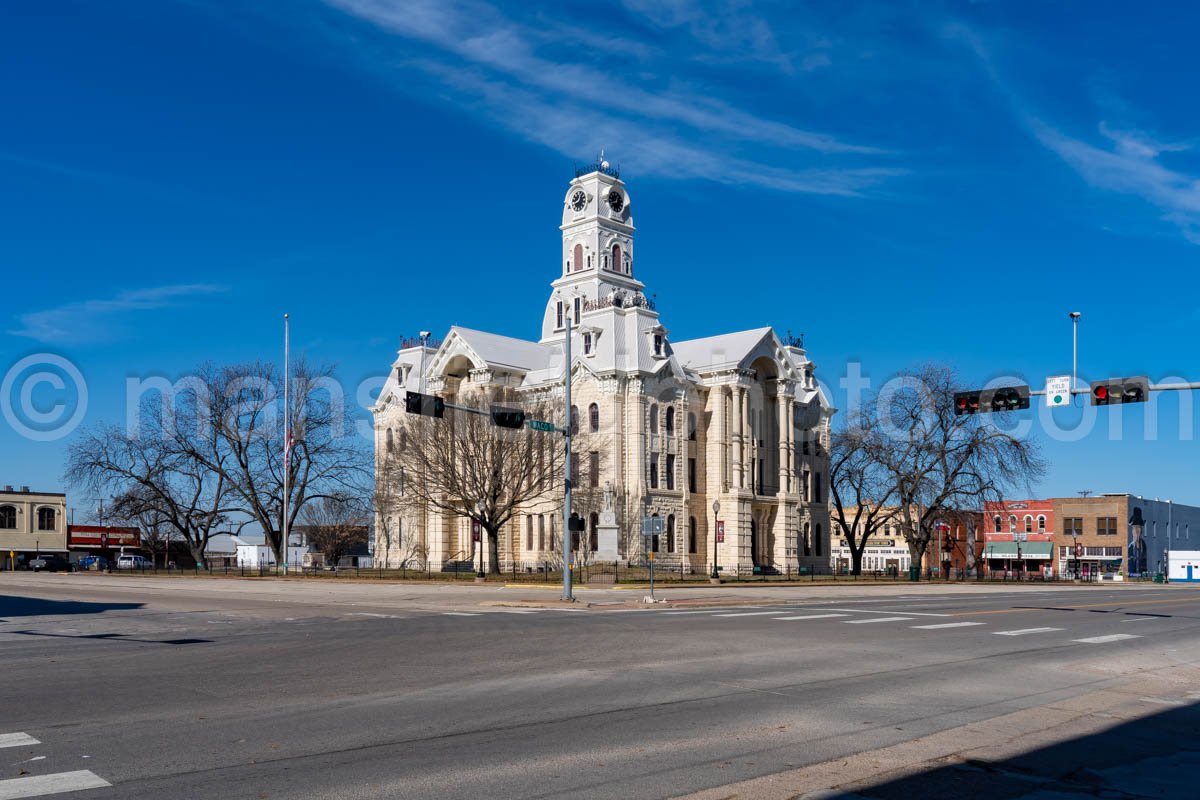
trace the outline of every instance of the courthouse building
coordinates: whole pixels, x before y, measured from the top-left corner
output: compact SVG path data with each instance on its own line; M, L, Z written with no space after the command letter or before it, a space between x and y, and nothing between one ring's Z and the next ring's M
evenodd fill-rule
M706 571L715 557L724 574L829 569L828 454L831 406L816 382L813 366L801 342L767 327L675 342L636 270L633 202L617 171L601 163L577 173L563 197L561 222L562 254L534 340L523 340L455 326L437 343L411 342L399 351L387 385L373 408L377 464L390 457L404 464L404 394L422 389L452 402L484 408L496 391L514 392L534 403L563 406L565 331L571 329L573 417L591 451L577 451L580 490L606 489L620 521L619 558L626 562L644 560L646 548L657 550L656 560L683 571ZM374 553L387 566L428 562L433 569L476 552L469 520L433 511L414 516L410 512L376 520ZM561 551L561 479L542 498L521 509L500 536L498 556L503 568L533 569ZM661 517L664 533L644 544L636 529L642 516ZM654 265L652 273L668 278L679 265ZM596 526L596 511L581 508L592 529Z

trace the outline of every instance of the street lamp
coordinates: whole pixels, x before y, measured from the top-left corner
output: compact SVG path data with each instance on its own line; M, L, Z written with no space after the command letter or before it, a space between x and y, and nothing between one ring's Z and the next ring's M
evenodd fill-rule
M481 520L484 508L484 501L478 500L474 506L475 518L472 519L472 535L473 541L478 541L479 557L479 566L476 577L481 580L485 578L483 536L483 530Z
M717 530L719 525L719 521L718 517L721 506L719 500L714 500L712 506L714 515L713 552L712 571L710 577L714 580L719 580L719 575L717 568Z
M571 465L573 421L571 407L572 363L571 346L573 302L568 302L577 299L577 293L556 291L555 296L563 306L564 336L564 439L565 443L564 462L563 552L563 587L562 600L573 603L571 537L572 495Z

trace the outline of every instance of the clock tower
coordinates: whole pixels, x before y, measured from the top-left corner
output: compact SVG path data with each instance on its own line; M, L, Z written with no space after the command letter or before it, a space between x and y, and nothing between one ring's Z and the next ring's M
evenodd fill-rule
M568 309L576 302L594 307L607 301L642 303L644 285L633 277L633 225L630 196L616 169L602 160L577 171L564 196L561 225L562 237L561 276L552 282L553 291L544 320L542 342L554 338L562 329L563 298L569 298Z

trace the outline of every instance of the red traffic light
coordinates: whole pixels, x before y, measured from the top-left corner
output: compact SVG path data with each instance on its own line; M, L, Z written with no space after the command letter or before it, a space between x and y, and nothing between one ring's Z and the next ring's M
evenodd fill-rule
M1107 386L1096 386L1093 391L1095 397L1099 400L1106 400L1109 396L1109 391Z

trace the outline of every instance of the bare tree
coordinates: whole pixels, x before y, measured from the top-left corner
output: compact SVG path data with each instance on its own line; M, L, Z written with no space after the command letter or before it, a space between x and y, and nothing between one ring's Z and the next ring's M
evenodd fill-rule
M66 477L68 484L86 489L97 496L111 495L116 498L118 516L127 519L149 518L158 527L177 533L198 563L204 563L204 553L209 541L233 510L230 500L230 486L223 476L174 446L174 439L156 426L161 417L154 413L146 413L143 420L148 424L135 435L111 425L101 425L85 433L73 442L68 451Z
M321 498L308 502L301 515L302 524L296 529L304 533L308 542L322 553L328 565L337 565L342 557L358 546L366 543L368 538L368 510L366 504L353 495L340 495Z
M562 474L564 449L557 435L497 427L489 417L447 410L444 419L406 415L401 428L402 449L394 455L402 469L385 471L392 481L403 480L403 488L397 492L403 507L418 516L431 509L478 522L490 546L489 573L499 574L499 533L521 507L536 501L552 502L551 477ZM524 409L527 416L551 420L556 418L548 405L495 392L486 395L483 391L458 401L475 403L486 409L491 403Z
M896 486L884 464L887 442L879 432L873 405L867 405L850 420L846 429L832 435L830 471L831 522L837 526L851 554L851 573L860 576L863 554L868 541L896 515Z
M370 469L366 448L354 436L353 421L329 366L315 367L302 360L292 364L288 413L293 442L286 443L281 409L282 381L274 364L257 362L227 366L203 365L198 371L197 424L190 428L174 425L175 447L219 476L228 486L238 510L258 524L277 558L283 559L284 501L285 471L287 476L287 528L293 528L308 501L355 491Z
M1031 484L1046 472L1037 442L1021 438L997 427L995 414L957 416L952 398L960 386L953 368L942 364L928 364L902 376L903 387L876 400L880 433L885 434L888 446L881 450L881 460L895 486L899 521L905 533L914 567L921 564L938 521L958 512L981 508L986 500L1001 500L1005 492L1021 486L1032 493Z

